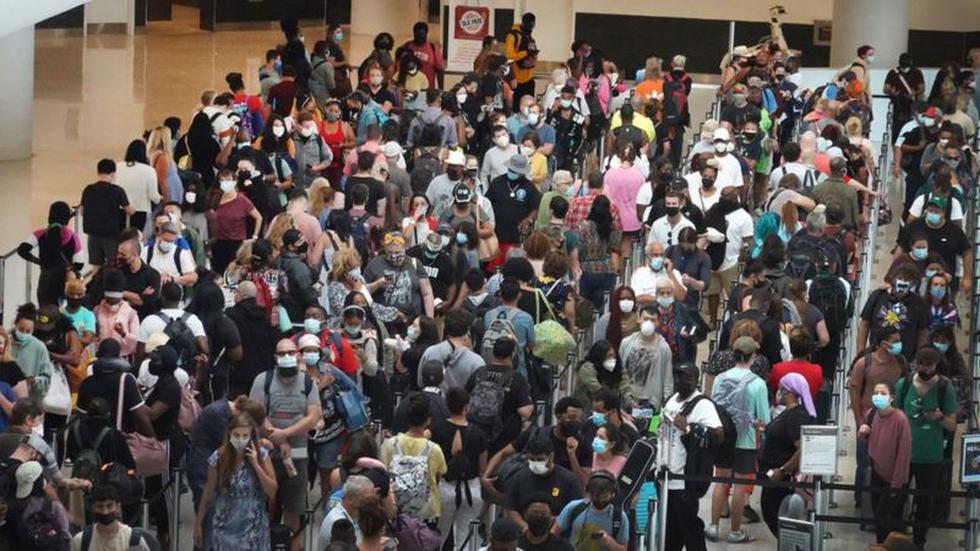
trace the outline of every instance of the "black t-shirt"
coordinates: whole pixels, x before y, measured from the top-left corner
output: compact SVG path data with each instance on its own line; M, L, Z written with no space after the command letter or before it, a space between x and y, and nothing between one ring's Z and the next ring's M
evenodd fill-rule
M349 210L353 207L352 196L351 192L356 184L363 184L367 186L369 191L368 201L365 207L366 211L373 214L377 214L377 208L378 202L386 197L385 185L381 182L374 178L369 176L361 176L351 175L346 182L345 205L345 210Z
M227 349L235 348L242 345L241 337L236 324L227 316L221 313L205 330L208 338L209 348L212 353L212 357L216 360L217 368L217 372L226 377L231 364L227 356Z
M144 319L149 315L155 313L160 310L159 300L161 285L161 280L159 272L146 263L141 261L141 267L135 272L131 272L128 268L121 270L126 280L126 290L141 295L143 304L136 309L140 320ZM152 293L143 293L148 287L154 290Z
M83 381L79 389L76 408L84 414L93 398L100 397L105 399L109 406L112 425L116 427L116 413L118 408L119 378L126 377L123 389L124 395L122 407L122 418L121 431L128 433L135 432L134 416L132 412L144 403L135 379L132 374L118 371L97 372Z
M810 415L801 404L790 409L785 410L772 421L766 429L764 443L760 458L760 471L764 472L784 465L796 451L796 442L800 440L801 426L817 423L816 419Z
M5 382L11 386L13 389L20 381L25 380L24 374L15 361L11 361L9 362L0 362L0 381Z
M488 444L486 434L478 427L474 425L460 426L447 419L444 419L431 424L431 440L441 447L449 470L444 478L451 481L462 480L469 480L479 476L479 460L481 453L486 452ZM457 433L461 433L462 443L461 453L457 455L453 455L453 443Z
M416 245L408 249L407 254L419 260L429 279L435 298L439 298L445 301L450 299L447 288L455 282L455 267L451 256L444 250L440 252L433 259L424 245Z
M553 425L547 425L537 432L545 431L551 440L554 450L554 459L556 464L571 470L571 464L565 443L565 438L556 437ZM576 450L576 456L581 467L591 467L592 463L593 453L591 447L591 441L586 440L580 431L580 435L574 438L580 442ZM536 431L536 426L518 436L512 443L513 447L519 452L523 451L527 444L531 433Z
M67 442L66 455L69 459L76 460L80 451L93 448L95 442L103 428L109 427L111 431L106 434L96 451L104 462L117 462L131 469L135 469L136 465L125 439L121 433L105 419L86 418L79 421L77 425L69 424Z
M503 422L503 429L497 439L490 443L488 452L492 455L510 443L520 434L522 420L516 409L532 404L529 386L525 378L516 372L509 382L509 389L504 396L501 411ZM491 380L498 381L506 371L513 368L495 365L487 366L487 371ZM465 386L467 392L472 393L477 381L477 375L482 370L477 370L470 377Z
M911 249L910 239L913 234L922 233L927 236L929 251L939 254L946 266L955 267L957 256L962 255L970 245L965 234L959 225L948 221L942 227L934 228L925 223L925 218L920 218L903 227L899 234L898 244L907 251Z
M374 101L380 105L383 105L386 101L391 103L393 106L398 104L397 98L391 91L386 88L382 87L378 91L377 93L372 93L371 96Z
M551 497L551 511L557 517L568 503L583 497L582 487L572 472L566 468L556 464L551 472L543 476L533 474L529 469L519 473L513 485L508 491L508 508L518 511L523 511L528 504L528 500L534 495L542 493Z
M160 378L154 387L150 390L146 399L147 406L152 407L156 403L161 402L167 405L167 410L153 422L154 432L159 440L167 440L171 438L177 423L181 401L181 389L175 377L169 376Z
M122 209L129 205L128 197L122 187L109 182L100 181L89 185L82 191L81 204L84 213L83 220L83 231L89 235L103 237L118 238L125 223L125 213Z
M892 326L897 328L901 336L903 356L910 360L914 357L918 344L918 332L928 328L928 308L923 298L911 292L901 300L886 289L879 289L872 292L864 306L861 313L861 319L870 323L871 327L877 327Z
M737 128L741 128L747 121L751 120L760 121L760 112L758 108L750 104L740 108L732 104L727 104L722 107L720 119L723 121L728 122Z
M518 541L518 547L524 551L575 551L575 549L565 538L550 533L547 540L540 544L536 544L529 542L526 533L521 535Z
M498 239L501 243L517 243L519 236L518 226L529 214L538 210L541 195L537 188L525 178L521 178L515 182L511 182L506 174L494 179L491 183L486 195L493 206L496 221L495 232Z

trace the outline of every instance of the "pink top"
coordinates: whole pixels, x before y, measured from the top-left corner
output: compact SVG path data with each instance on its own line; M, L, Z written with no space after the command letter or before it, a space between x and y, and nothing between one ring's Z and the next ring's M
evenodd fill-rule
M608 170L604 178L604 194L610 198L611 203L617 207L621 218L623 232L639 231L641 225L636 212L636 200L638 192L645 182L643 175L638 170L631 167L621 167Z
M608 106L611 95L609 81L605 75L602 75L595 79L597 86L597 95L603 114L608 114ZM589 90L589 82L590 80L584 73L580 76L579 81L580 89L583 94L588 94Z
M622 469L626 461L626 457L622 455L614 454L608 462L603 461L599 455L599 454L593 454L592 471L605 470L617 477Z
M95 306L94 311L97 323L97 335L96 344L100 343L107 338L113 338L121 344L121 357L131 356L135 351L140 323L136 310L131 307L128 302L122 300L118 311L114 312L110 311L106 303L101 302ZM122 334L114 329L117 321L122 325Z
M901 488L909 479L909 471L911 452L911 432L909 422L903 411L894 409L890 415L875 414L871 424L871 431L868 441L868 453L874 470L882 480L889 481L892 488Z
M322 232L318 219L304 212L293 213L292 215L294 225L304 237L309 246L307 254L308 257L307 262L313 267L318 267L318 260L314 256L314 246L317 242Z

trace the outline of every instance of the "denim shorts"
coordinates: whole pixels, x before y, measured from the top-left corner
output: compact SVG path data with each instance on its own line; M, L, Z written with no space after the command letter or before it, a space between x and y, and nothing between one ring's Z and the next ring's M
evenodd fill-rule
M317 465L319 469L323 470L336 468L338 464L338 459L343 441L343 437L338 437L323 443L317 444L310 443L310 451L314 454Z

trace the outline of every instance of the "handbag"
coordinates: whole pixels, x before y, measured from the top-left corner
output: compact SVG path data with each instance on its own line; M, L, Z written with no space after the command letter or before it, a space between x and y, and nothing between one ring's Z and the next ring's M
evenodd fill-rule
M477 250L479 262L488 262L498 257L500 253L498 237L494 234L488 237L479 237ZM476 206L476 221L477 231L479 231L480 225L480 203L482 196L478 194Z
M43 399L42 404L43 410L47 413L64 416L68 416L71 412L72 406L72 402L71 393L66 375L63 369L56 364L52 369L50 380L50 385Z
M540 301L545 302L550 318L535 324L534 328L535 334L535 347L533 352L535 356L554 366L564 365L567 359L567 354L576 348L575 338L559 323L548 299L540 289L535 289L535 298L536 320L540 318Z
M137 474L143 478L160 475L168 470L168 460L166 448L159 440L136 433L125 433L125 438L137 467ZM122 419L122 411L126 372L120 375L117 402L116 428L121 431Z
M193 163L187 135L185 135L183 139L184 143L184 147L186 151L186 154L178 159L177 162L178 169L185 171L189 171L192 170Z

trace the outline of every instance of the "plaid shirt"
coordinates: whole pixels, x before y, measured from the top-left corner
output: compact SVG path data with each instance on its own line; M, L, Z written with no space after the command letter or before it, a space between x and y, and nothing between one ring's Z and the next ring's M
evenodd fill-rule
M594 199L600 194L601 190L589 190L589 194L585 196L579 196L572 199L570 203L568 211L564 220L565 226L576 230L580 224L585 221L588 215L591 210ZM614 226L621 227L621 223L618 206L610 201L611 212L614 222Z

